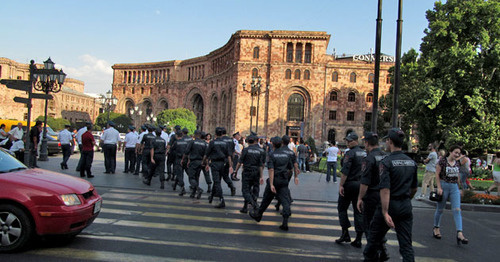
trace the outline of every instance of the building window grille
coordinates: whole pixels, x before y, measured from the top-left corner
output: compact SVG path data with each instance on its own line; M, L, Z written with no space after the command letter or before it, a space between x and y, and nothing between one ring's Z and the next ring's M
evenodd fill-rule
M253 58L255 59L259 59L259 47L254 47L253 54Z
M347 112L347 121L354 121L355 112L351 111Z
M330 110L329 113L329 120L336 120L336 111L334 110Z
M309 43L308 42L305 46L304 62L307 63L311 63L312 59L312 45Z
M295 93L289 97L287 106L288 118L287 116L288 121L303 121L304 119L304 109L305 103L304 98L301 94Z
M301 73L299 69L297 69L296 71L295 69L294 78L296 79L300 79L301 75Z
M356 73L352 72L350 75L350 81L351 83L355 83L356 81Z
M355 102L356 98L355 97L355 93L353 92L349 92L348 97L348 102Z
M291 77L292 73L290 69L287 69L285 72L285 79L291 79Z
M330 94L330 101L337 101L338 97L338 93L336 91L332 91Z

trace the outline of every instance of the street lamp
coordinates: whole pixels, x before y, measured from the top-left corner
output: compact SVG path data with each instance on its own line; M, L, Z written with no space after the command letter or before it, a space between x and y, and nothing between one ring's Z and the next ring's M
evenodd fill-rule
M134 127L136 124L137 117L135 116L139 116L139 119L143 112L142 113L142 109L141 111L138 106L134 106L133 108L129 109L129 112L132 117L134 122Z
M52 92L53 93L57 93L61 91L66 75L62 69L58 70L54 68L54 63L49 56L48 60L44 61L44 69L33 69L33 78L34 86L35 90L44 92L47 95ZM42 161L48 161L47 140L47 124L48 98L45 99L44 120L44 126L43 130L42 141L39 160ZM28 133L29 131L29 125L28 127Z
M260 99L260 95L269 92L269 85L266 86L266 90L264 91L261 90L261 79L262 79L259 75L257 78L255 77L252 78L251 86L251 90L246 90L246 85L247 84L243 83L243 91L250 93L251 97L250 124L250 132L252 132L253 119L253 115L256 114L256 132L258 132L259 110ZM255 109L253 105L253 100L256 95L257 97L257 108Z
M111 90L108 90L105 95L103 95L101 94L97 101L101 104L104 109L107 113L107 122L109 122L110 118L110 111L114 110L115 105L116 106L118 98L114 97Z
M151 121L151 125L152 124L158 120L156 119L158 118L154 117L153 113L149 113L151 114L147 115L146 119L147 121Z

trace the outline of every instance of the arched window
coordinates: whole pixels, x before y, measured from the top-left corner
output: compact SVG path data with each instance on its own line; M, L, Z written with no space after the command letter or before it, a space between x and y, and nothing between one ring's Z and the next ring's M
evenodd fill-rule
M297 69L296 71L295 69L294 78L296 79L300 79L301 75L301 73L299 69Z
M356 98L355 97L355 93L353 92L349 92L348 97L348 102L355 102Z
M287 69L285 72L285 79L291 79L291 77L292 73L290 69Z
M336 133L335 129L330 129L328 132L328 141L333 144L335 144L336 137Z
M368 83L374 83L374 77L375 77L373 73L370 73L368 77Z
M304 106L305 104L304 97L296 92L289 97L288 102L287 108L288 114L288 118L287 116L288 121L303 121L304 119Z
M330 101L337 101L338 97L337 91L332 91L330 94Z
M287 43L286 53L286 55L287 53L286 60L288 63L292 63L293 61L293 44L291 43Z
M258 59L259 57L259 47L254 47L253 52L253 57L254 59Z
M334 82L338 82L338 71L337 73L336 71L332 73L332 81Z
M302 63L302 43L297 43L295 53L295 62L298 63Z
M135 87L132 87L131 93L134 94L135 94Z
M258 69L254 68L253 70L252 68L252 78L257 78L258 76Z
M309 70L305 70L304 73L304 79L306 80L310 80L310 71Z
M352 72L350 75L350 81L351 83L355 83L356 81L356 73Z
M373 94L372 93L368 93L366 96L366 102L368 103L372 103L373 101Z
M123 88L123 94L127 93L126 92L126 88L124 86Z
M127 81L127 73L128 72L124 71L124 76L123 83L126 83ZM0 78L1 76L1 65L0 67Z
M307 63L311 63L312 59L312 47L311 43L307 43L305 46L304 62Z

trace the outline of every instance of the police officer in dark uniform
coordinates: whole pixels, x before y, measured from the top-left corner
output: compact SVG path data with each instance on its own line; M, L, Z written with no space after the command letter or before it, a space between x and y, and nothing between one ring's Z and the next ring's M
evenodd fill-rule
M173 190L175 191L178 184L181 188L181 191L178 196L182 196L186 193L184 185L184 169L185 171L184 165L182 162L182 158L184 154L187 147L188 141L184 136L184 132L180 131L176 133L176 139L170 149L174 155L174 162L173 169L174 179Z
M360 187L357 204L358 211L362 213L364 229L366 238L367 238L370 231L370 222L371 222L376 209L380 202L379 183L379 168L380 162L388 155L379 148L378 139L378 134L371 132L366 132L363 139L366 151L368 152L362 163L362 171L360 183ZM381 251L380 256L384 261L389 259L385 247Z
M378 206L371 223L370 233L368 235L368 242L364 252L365 261L377 261L379 257L378 251L381 250L383 239L390 228L394 228L396 232L400 248L399 249L404 261L414 261L414 252L412 246L412 230L413 218L411 200L417 191L417 164L409 157L402 152L402 147L405 137L404 132L398 128L394 128L389 131L386 142L391 154L383 159L380 165L380 195L381 205Z
M164 171L165 167L166 145L165 147L166 142L161 136L162 131L160 127L155 130L156 135L154 138L149 140L150 146L150 159L151 165L149 171L149 175L143 179L143 183L149 186L151 182L152 176L159 176L161 184L160 188L164 190L164 184L165 176Z
M231 171L233 169L229 162L230 161L226 161L223 171L222 175L222 179L226 182L231 191L231 196L234 196L236 192L236 189L233 184L232 180L229 175L233 173L229 170L231 167ZM233 141L233 139L228 136L227 135L227 131L223 126L222 129L223 135L221 139L227 143L228 150L228 153L232 159L234 154L235 145Z
M260 184L263 184L263 173L265 158L265 151L257 143L259 137L253 134L247 137L247 142L249 146L243 149L238 163L234 172L237 173L242 164L243 165L242 180L242 192L244 199L244 203L243 208L239 211L242 213L248 213L247 207L250 203L255 210L257 207L257 201L260 189Z
M154 128L152 125L148 124L146 126L148 133L144 135L141 142L142 154L142 167L143 177L147 177L149 173L149 171L151 164L151 154L150 156L151 150L151 144L152 146L151 140L154 140L156 136L154 134Z
M147 129L145 125L142 125L140 128L141 132L138 136L139 139L138 142L136 145L135 149L136 159L136 165L134 175L139 175L140 171L141 171L142 159L142 140L147 132ZM139 141L140 139L141 141L140 143Z
M176 139L176 136L177 132L181 130L181 127L178 125L177 124L174 128L174 129L173 133L170 134L170 138L168 142L167 149L167 176L166 181L173 180L175 181L175 176L173 176L172 166L173 166L175 159L175 155L170 149Z
M282 138L282 144L285 150L285 152L289 154L292 160L292 165L289 167L288 172L288 181L290 181L292 177L293 173L293 168L299 169L298 168L297 158L295 154L288 146L288 145L290 142L290 137L286 135L285 134ZM279 211L281 203L280 203L279 199L276 200L278 200L275 206L276 211ZM290 193L290 203L294 202L293 201L293 200Z
M334 241L338 244L345 242L351 242L351 239L348 230L351 224L348 218L347 211L351 203L354 210L354 220L356 233L356 237L355 241L351 243L352 246L360 248L361 246L361 240L363 233L363 226L362 215L357 209L357 202L359 191L359 183L363 158L366 156L366 152L359 147L358 142L358 135L354 132L350 132L345 139L346 140L350 149L346 154L344 158L344 163L341 170L341 179L339 187L338 210L340 224L342 228L342 234L340 238Z
M200 138L202 132L197 129L194 133L195 139L188 142L186 150L182 162L188 161L188 167L187 174L188 174L191 191L190 197L194 198L196 194L196 199L200 199L203 191L199 186L199 179L201 171L202 165L202 161L206 151L208 145L205 141Z
M263 214L276 195L283 206L283 213L282 211L283 220L282 224L279 228L284 231L288 231L288 219L291 214L290 204L290 192L288 186L289 183L288 178L288 171L290 168L292 161L289 154L285 152L286 145L281 146L283 140L279 137L275 137L271 140L275 149L269 156L268 166L269 176L261 205L258 209L250 210L249 215L259 223ZM300 172L297 168L295 171L295 184L298 185L298 175Z
M221 178L226 162L229 162L230 166L230 171L232 172L232 162L231 156L228 151L228 147L226 142L222 138L223 134L223 130L221 127L217 127L215 131L216 139L211 141L210 142L207 149L206 154L203 160L208 169L207 161L210 161L210 167L212 172L213 184L212 194L208 197L209 203L212 203L213 197L219 197L219 204L214 207L217 208L225 208L225 204L221 184Z

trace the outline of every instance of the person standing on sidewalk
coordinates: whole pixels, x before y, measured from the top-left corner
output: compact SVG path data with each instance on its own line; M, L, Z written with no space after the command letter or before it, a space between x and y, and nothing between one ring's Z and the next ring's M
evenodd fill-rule
M107 129L102 133L101 139L103 142L103 148L105 164L105 172L103 173L110 174L114 174L116 167L116 162L117 144L119 140L119 132L115 128L115 123L110 120L107 124Z
M303 144L303 140L304 139L300 138L300 142L297 148L297 151L299 168L304 174L306 171L306 159L307 149L305 145Z
M69 132L70 125L65 125L65 129L59 132L58 136L58 140L60 141L62 152L63 157L62 161L60 165L62 170L67 169L68 169L67 162L70 157L71 153L71 144L73 140L73 136L72 136L71 132Z
M412 245L412 232L413 218L411 200L417 191L418 182L417 175L417 171L418 167L416 163L402 152L402 146L404 142L405 136L404 132L398 128L392 128L385 138L391 154L383 159L379 167L380 177L380 195L381 205L378 206L370 226L370 232L368 235L368 242L363 253L366 261L382 261L379 252L382 248L383 240L388 230L392 228L396 230L400 253L404 261L414 261L414 251Z
M351 226L347 213L348 207L352 204L354 215L354 220L356 235L355 241L351 243L352 246L360 248L361 246L361 239L364 231L363 226L363 218L357 207L357 199L358 199L360 183L359 183L361 172L363 158L366 157L366 152L359 147L358 142L358 135L354 132L350 132L345 139L350 149L345 156L343 166L341 170L341 179L339 187L338 209L339 221L342 228L342 234L340 238L334 241L338 244L345 242L351 242L351 239L348 230Z
M496 156L494 161L493 162L493 168L492 172L494 183L486 190L485 191L486 194L490 194L492 190L494 190L495 186L497 189L497 196L500 195L499 193L500 189L500 151L498 152L496 152Z
M125 135L125 139L123 149L125 156L125 164L123 173L127 173L129 172L134 173L135 169L136 157L135 151L136 145L138 141L138 137L136 133L134 132L135 128L134 126L129 126L128 131L129 132Z
M85 173L86 173L88 178L90 178L94 177L91 172L91 170L94 154L94 147L96 144L93 136L91 132L92 128L91 124L87 124L86 129L86 130L82 135L81 137L82 145L81 149L82 161L80 169L80 175L81 177L85 177Z
M379 148L378 136L376 133L366 132L363 139L365 148L368 152L367 156L362 163L362 171L360 182L360 189L358 197L357 208L359 212L363 214L363 221L366 239L370 233L370 224L373 218L376 209L380 202L380 193L379 189L380 177L379 170L380 162L388 155ZM389 259L384 243L380 252L380 260L385 261Z
M81 153L82 151L82 139L81 141L82 136L86 131L87 133L87 126L91 123L86 122L84 126L78 130L75 137L78 144L78 148L80 153L80 158L76 168L76 171L79 172L81 168L81 164L82 160L83 157Z
M38 120L35 125L31 129L29 134L30 144L30 148L29 150L31 151L30 156L31 158L29 163L29 167L32 168L39 168L37 165L37 161L38 151L37 149L40 135L42 131L42 126L43 122Z
M420 196L416 197L416 200L421 200L425 198L426 196L427 186L429 186L431 192L434 191L434 184L436 169L436 165L438 161L438 157L436 149L436 146L432 143L431 142L428 146L428 150L430 150L431 151L428 156L424 161L425 165L426 164L424 177L422 181L422 185L421 192Z
M199 186L199 179L202 167L202 161L206 151L208 145L200 136L206 136L204 132L200 132L199 130L195 130L194 135L194 140L188 141L187 147L184 154L182 162L188 161L187 165L188 167L187 172L189 180L191 192L190 197L200 199L203 191Z
M334 184L335 183L337 183L337 174L336 176L337 168L337 162L339 150L337 146L335 141L329 142L329 146L325 151L325 152L327 156L327 172L326 181L330 183L330 177L332 176Z

